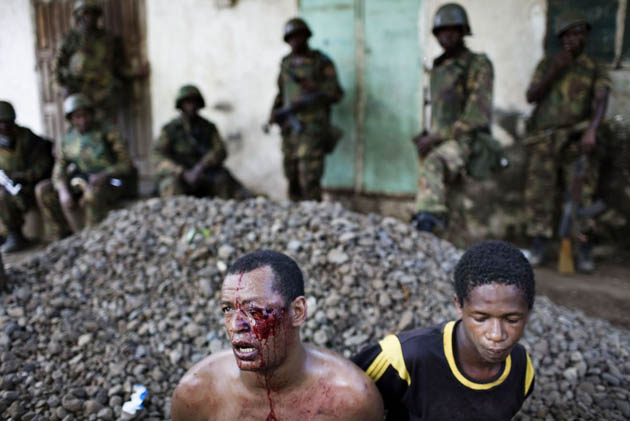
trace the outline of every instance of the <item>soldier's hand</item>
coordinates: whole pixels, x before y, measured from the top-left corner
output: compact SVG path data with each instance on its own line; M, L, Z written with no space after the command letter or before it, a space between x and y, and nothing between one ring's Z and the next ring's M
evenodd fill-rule
M591 153L595 149L596 145L596 129L589 127L582 136L581 141L582 151L585 153Z
M63 189L59 191L59 199L61 204L64 208L71 209L75 207L77 202L73 199L72 195L68 189Z
M183 174L184 181L189 185L193 187L197 185L199 183L203 169L202 169L201 165L198 164L192 168L188 169Z
M431 134L427 134L425 135L418 136L414 139L419 155L422 157L426 156L441 140L440 138Z
M556 54L552 60L551 66L554 71L559 72L563 70L569 66L572 62L574 58L571 53L565 50L563 50Z
M109 177L109 176L106 172L102 171L94 174L90 174L89 178L89 182L90 184L93 188L98 188L103 186L108 181Z

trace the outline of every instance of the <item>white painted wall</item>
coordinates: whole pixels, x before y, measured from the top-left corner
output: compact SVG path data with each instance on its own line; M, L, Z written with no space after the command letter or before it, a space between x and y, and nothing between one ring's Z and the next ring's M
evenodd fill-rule
M261 127L267 118L276 92L276 80L281 58L289 51L282 39L283 26L287 20L297 14L297 2L293 0L239 0L233 8L217 8L217 1L201 0L147 0L148 54L151 65L152 118L156 136L162 125L178 114L174 107L174 95L182 84L193 83L200 88L206 99L206 108L201 113L217 125L227 143L229 155L227 166L249 187L275 198L285 198L286 183L283 175L279 136L276 129L272 135L263 135ZM213 108L218 103L231 105L232 110L227 112Z
M39 85L36 69L35 54L35 36L30 1L24 0L0 0L0 57L0 100L10 101L16 110L18 124L29 127L36 133L41 133L43 126L40 108Z

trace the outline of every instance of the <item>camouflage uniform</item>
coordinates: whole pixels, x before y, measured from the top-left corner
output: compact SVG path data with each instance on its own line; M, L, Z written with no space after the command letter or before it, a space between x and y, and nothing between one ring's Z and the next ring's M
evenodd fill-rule
M56 161L53 169L52 184L49 182L38 187L37 194L45 219L53 224L54 233L61 236L69 231L68 225L62 213L57 192L63 185L69 186L71 178L76 176L87 177L105 170L111 179L121 180L122 186L116 186L107 181L103 186L90 192L92 197L84 195L81 208L85 214L85 221L88 226L95 225L105 217L112 205L127 193L126 188L134 184L135 169L129 155L126 143L118 131L105 124L94 122L91 130L82 135L73 127L56 147Z
M13 182L22 184L20 192L14 196L0 186L0 219L8 232L20 232L24 221L24 214L30 209L36 206L35 189L36 184L42 180L49 177L53 166L52 143L34 134L27 128L15 125L11 139L12 147L0 147L0 167Z
M66 91L66 95L80 92L88 96L94 104L98 119L106 118L115 119L116 114L122 92L123 81L127 79L124 68L124 55L121 40L105 31L100 29L83 33L73 28L65 37L57 57L56 66L56 80Z
M232 197L243 188L227 169L222 166L227 156L224 144L215 125L202 117L198 116L190 124L183 116L179 116L164 126L154 148L157 164L157 173L159 180L159 188L160 196L165 197L181 194L190 194L199 197L209 197L216 196L226 199ZM182 173L200 163L205 169L200 184L193 188L182 180Z
M321 187L320 182L324 169L324 161L333 129L330 124L330 105L341 100L343 91L338 81L333 61L320 51L310 50L307 57L290 54L282 59L278 83L278 92L273 105L272 112L288 106L293 102L315 93L321 94L322 99L294 113L295 121L299 122L299 128L287 120L282 124L282 146L284 171L288 181L288 192L290 200L321 200ZM316 81L318 91L312 92L304 88L301 82L305 80Z
M454 181L464 168L470 152L471 145L479 132L489 133L491 115L493 88L493 67L486 55L474 53L466 49L455 57L447 58L443 55L435 59L430 79L431 97L431 132L445 140L430 151L420 162L418 174L418 187L416 206L418 211L439 214L446 214L447 183ZM457 139L453 137L452 132L457 127L461 134Z
M548 94L537 105L530 120L528 129L530 134L524 141L528 148L529 159L525 197L528 220L527 234L533 237L551 238L553 234L553 218L560 185L564 186L563 191L572 185L576 159L581 155L580 146L581 137L592 115L595 92L602 88L610 88L611 82L605 70L586 54L582 52L553 84ZM591 156L588 161L582 191L582 205L590 205L597 182L599 157ZM529 86L539 84L551 65L551 59L546 58L539 63ZM583 221L583 225L575 228L581 231L588 230L593 221ZM596 148L595 153L601 153L602 148ZM562 182L558 179L559 171Z

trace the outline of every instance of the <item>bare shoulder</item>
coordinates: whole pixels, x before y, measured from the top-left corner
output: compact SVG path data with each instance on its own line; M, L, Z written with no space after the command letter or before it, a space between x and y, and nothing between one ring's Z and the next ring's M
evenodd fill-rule
M326 389L332 391L335 398L330 401L335 405L333 409L340 419L349 420L383 420L383 405L381 395L373 382L362 370L349 360L332 351L308 346L309 360L313 362L308 369L320 385L325 383Z
M224 389L219 386L221 382L236 375L234 359L232 352L228 350L208 356L193 366L181 379L172 395L171 416L174 421L184 420L189 421L211 419L210 415L220 408L223 399Z

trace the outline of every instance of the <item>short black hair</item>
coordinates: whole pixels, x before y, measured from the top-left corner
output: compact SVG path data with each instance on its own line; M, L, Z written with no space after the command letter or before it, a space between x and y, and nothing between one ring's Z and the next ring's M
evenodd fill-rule
M466 251L455 267L454 279L455 293L461 306L467 298L470 292L476 287L487 284L496 283L516 286L523 293L529 309L533 308L535 292L535 280L533 270L529 262L520 250L507 242L495 240L490 240L475 244Z
M265 266L269 266L273 272L274 278L272 288L284 298L287 305L293 301L297 297L305 295L304 288L304 280L302 272L296 262L288 256L282 253L271 250L258 250L241 256L233 263L228 270L228 275L250 272L254 270Z

